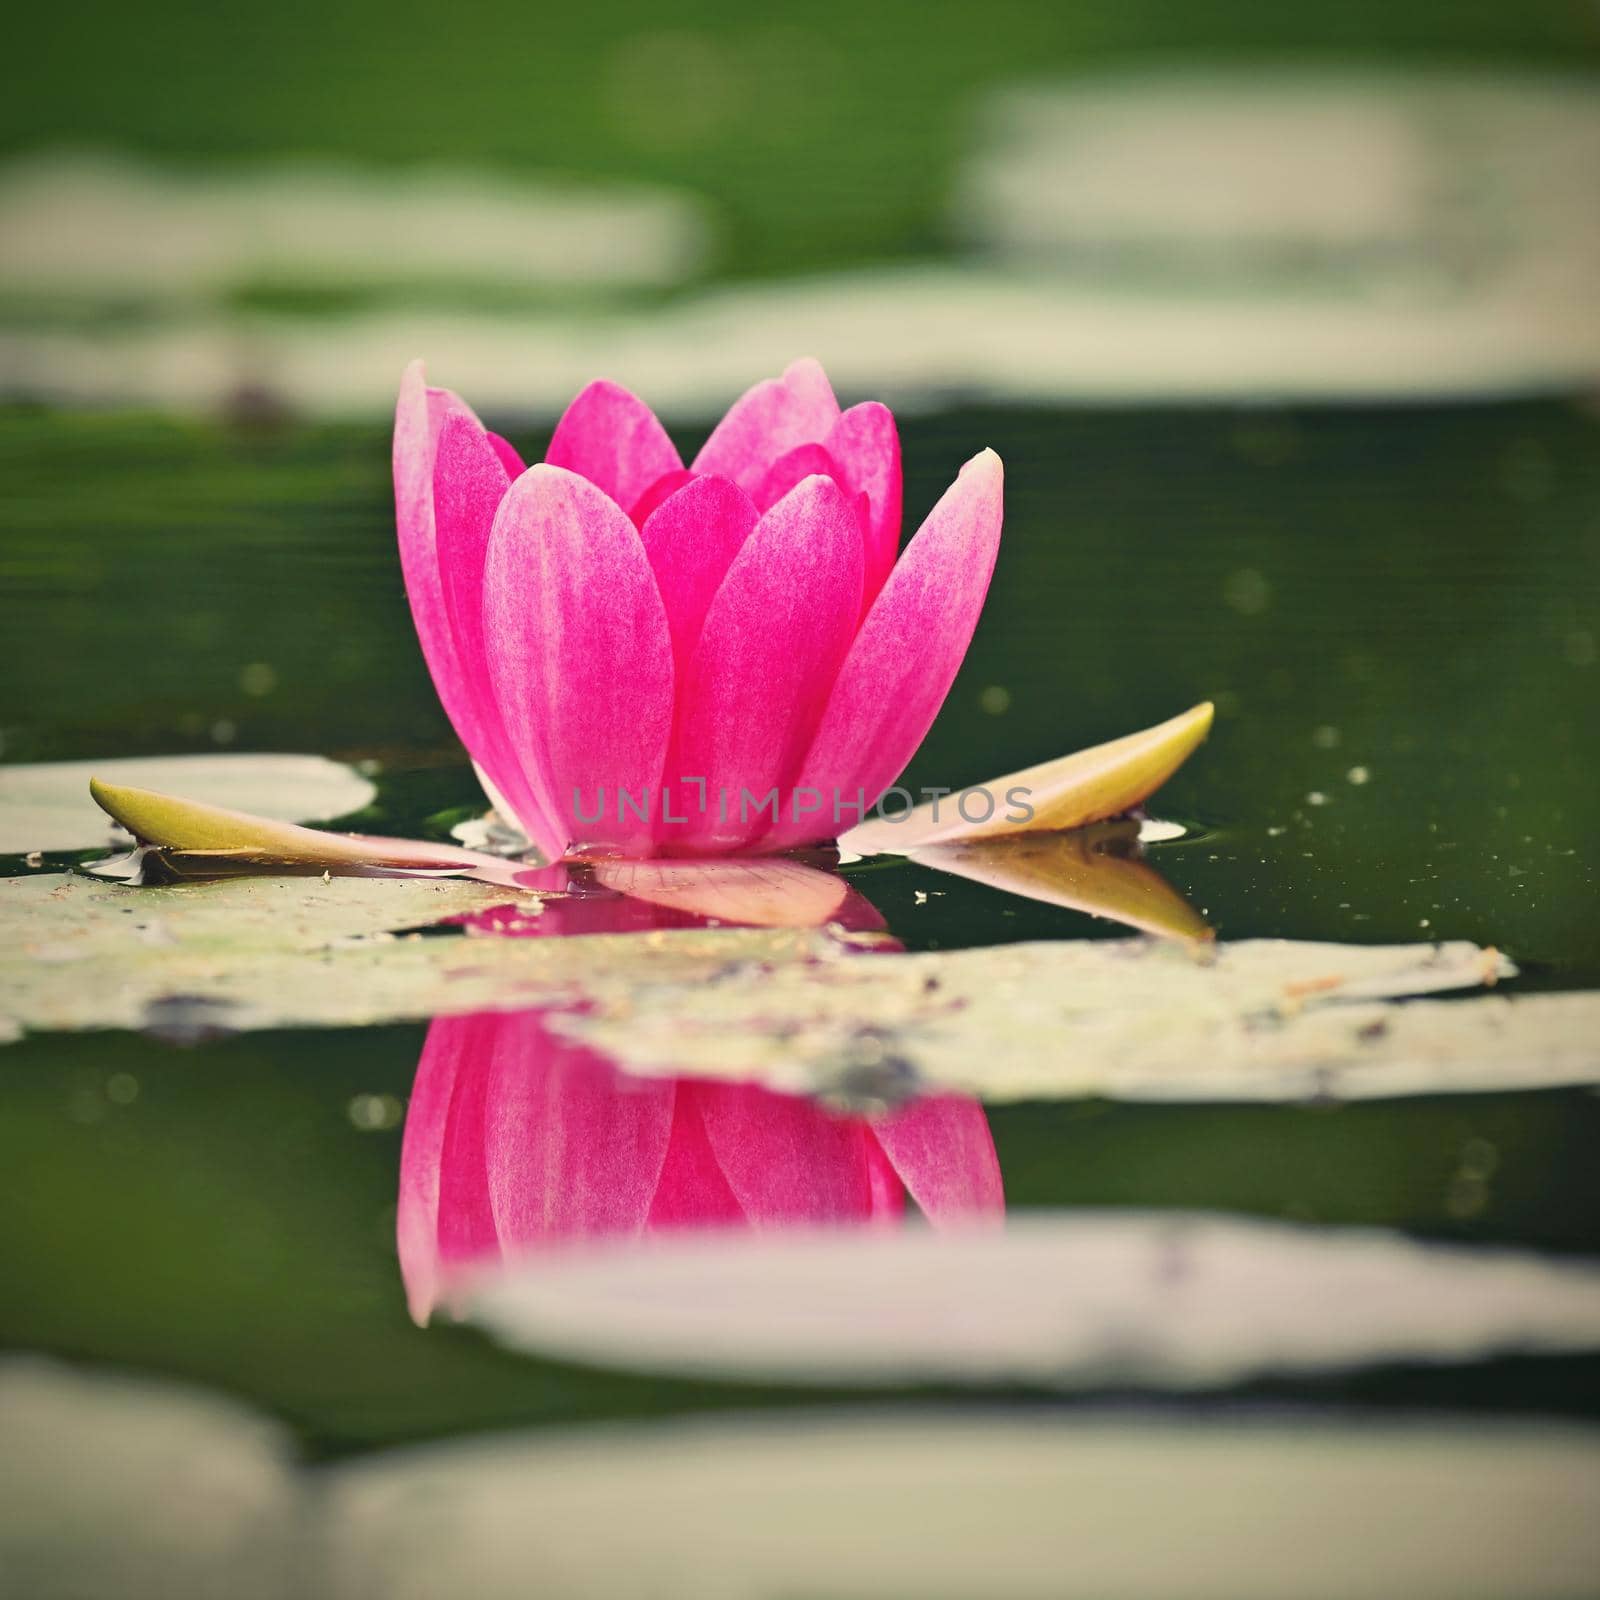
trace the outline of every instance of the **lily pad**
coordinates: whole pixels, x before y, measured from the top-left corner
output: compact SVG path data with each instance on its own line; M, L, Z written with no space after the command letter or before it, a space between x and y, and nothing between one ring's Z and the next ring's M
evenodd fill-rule
M558 1017L553 1025L637 1072L752 1080L792 1092L839 1092L891 1061L923 1086L998 1101L1096 1096L1133 1100L1292 1101L1534 1088L1600 1082L1600 994L1586 992L1432 1001L1408 997L1490 985L1513 970L1501 956L1468 943L1367 947L1264 939L1203 946L1130 940L1015 945L983 950L875 956L868 960L783 964L759 975L736 973L694 996L597 980L583 1014Z
M489 1274L468 1301L469 1315L505 1344L542 1355L647 1370L802 1383L1030 1382L1070 1389L1214 1390L1267 1378L1405 1363L1477 1361L1501 1355L1600 1350L1600 1265L1420 1243L1386 1231L1325 1229L1179 1213L1076 1213L1013 1218L1005 1232L838 1230L782 1234L651 1235L650 1241L547 1254Z
M464 881L423 878L246 878L159 888L132 888L68 874L40 874L0 880L0 1031L165 1026L191 1013L228 1030L297 1025L353 1025L488 1008L570 1003L607 971L627 983L702 986L733 963L797 958L833 948L823 935L727 929L598 938L508 938L426 937L410 932L506 903L506 893ZM520 919L537 915L539 898L526 894L516 900Z
M265 818L290 822L332 819L358 811L373 801L375 786L351 768L319 756L286 754L210 754L0 766L0 853L89 849L117 841L111 822L90 796L89 783L96 776L110 784L179 791L204 804L254 812Z
M313 1468L298 1463L287 1431L235 1403L179 1386L16 1359L0 1368L0 1458L27 1463L0 1502L0 1569L28 1596L225 1594L247 1600L296 1593L426 1600L441 1594L521 1600L539 1573L541 1594L872 1595L1081 1600L1337 1600L1352 1593L1450 1600L1566 1600L1589 1593L1600 1550L1600 1430L1517 1419L1166 1415L1154 1411L954 1408L786 1413L458 1438Z

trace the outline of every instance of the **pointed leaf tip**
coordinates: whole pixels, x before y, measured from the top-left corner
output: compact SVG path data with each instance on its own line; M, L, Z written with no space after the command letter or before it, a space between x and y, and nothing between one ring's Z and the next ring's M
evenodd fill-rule
M1214 704L1208 700L1154 727L978 785L962 793L987 793L993 802L986 815L976 823L967 820L957 799L918 807L893 819L876 818L847 833L840 842L857 854L908 853L934 843L993 838L1081 827L1127 813L1165 783L1207 736L1214 720ZM1027 808L1012 800L1021 791Z

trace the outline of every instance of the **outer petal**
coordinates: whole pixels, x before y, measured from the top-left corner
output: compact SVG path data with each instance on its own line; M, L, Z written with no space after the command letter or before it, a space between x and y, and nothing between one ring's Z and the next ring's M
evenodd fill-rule
M865 604L872 604L895 562L900 537L903 500L901 454L897 428L891 411L879 402L866 402L850 408L840 416L824 443L848 484L870 500L865 551Z
M635 1234L643 1229L657 1188L673 1124L675 1090L671 1080L626 1080L607 1059L548 1032L538 1012L503 1016L495 1043L490 1071L484 1146L488 1187L502 1247L509 1251L559 1239Z
M448 1124L458 1076L472 1060L486 1060L492 1030L498 1019L491 1016L457 1016L437 1019L430 1027L418 1065L408 1105L401 1150L397 1224L397 1248L411 1316L419 1323L426 1323L440 1296L441 1180ZM461 1234L460 1219L452 1219L449 1230L453 1237ZM449 1199L452 1209L460 1203L460 1192L452 1188Z
M730 849L744 845L772 825L760 815L760 799L775 787L785 816L792 812L791 780L849 645L858 611L861 582L861 532L855 510L832 479L812 476L765 515L744 545L712 603L680 694L676 739L666 775L673 780L703 780L707 810L676 805L673 814L689 818L686 824L658 826L658 838L665 848ZM743 789L754 797L746 820L740 818ZM832 832L831 813L822 831Z
M918 1100L871 1124L873 1135L924 1215L935 1226L1000 1217L1005 1210L1001 1172L986 1117L979 1102L955 1096L939 1096Z
M600 488L620 506L628 510L659 477L682 466L678 452L652 410L627 390L604 379L590 384L572 402L558 424L546 455L546 463L575 472Z
M690 480L647 517L640 535L667 612L679 682L683 682L709 608L733 561L760 519L757 507L741 488L720 477L701 477Z
M870 807L903 769L930 727L960 667L987 593L999 542L1003 507L1003 469L995 452L986 450L968 462L919 530L868 613L842 667L815 738L803 762L800 783L822 792L830 806L835 789L848 805L861 788ZM777 844L798 842L814 835L786 823L774 839Z
M500 452L474 418L459 412L446 417L438 435L434 476L434 499L438 563L458 675L457 732L489 780L486 789L497 806L502 797L511 814L553 860L567 841L555 821L547 781L514 753L504 727L487 666L483 631L485 558L493 520L510 483Z
M693 462L695 472L725 476L752 492L767 468L794 446L825 439L841 413L822 367L815 360L803 359L790 364L780 379L761 382L745 393L723 417Z
M455 414L477 421L468 407L449 391L427 389L422 361L413 361L405 371L397 404L393 444L393 465L399 550L407 594L422 650L446 714L459 732L465 689L457 662L445 603L435 538L433 481L437 438L445 418Z
M872 1215L873 1193L866 1143L872 1137L860 1119L835 1117L810 1100L776 1094L759 1086L680 1081L679 1094L692 1096L702 1113L707 1138L730 1188L752 1224L758 1227L859 1220Z
M490 674L513 749L548 775L567 844L579 840L607 842L634 853L649 853L649 823L619 821L618 789L648 792L653 806L672 723L674 668L666 613L637 530L615 502L586 480L557 467L537 464L516 481L502 502L491 533L485 580L485 648ZM604 790L603 817L584 821L596 811L596 791Z
M467 405L449 391L427 389L422 362L414 361L405 372L397 405L393 457L399 549L407 592L420 645L447 717L476 763L506 779L507 801L516 796L515 819L547 854L555 842L546 815L526 789L508 778L505 751L493 749L484 732L485 713L481 701L481 675L462 661L447 597L437 538L436 489L438 446L446 425L453 425L463 440L470 437L487 444L502 466L519 461L514 450L496 435L487 434ZM446 484L454 478L454 468L446 467ZM481 558L474 570L481 577Z

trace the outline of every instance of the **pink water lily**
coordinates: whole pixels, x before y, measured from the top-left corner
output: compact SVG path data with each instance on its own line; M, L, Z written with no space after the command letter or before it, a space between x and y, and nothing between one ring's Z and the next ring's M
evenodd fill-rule
M544 462L530 468L451 391L427 387L420 362L405 373L396 416L394 464L400 554L414 621L441 702L497 805L552 859L580 845L636 856L768 851L832 837L862 816L909 762L948 692L975 628L996 558L1002 518L1002 464L988 449L969 460L898 559L901 513L900 447L892 413L874 401L841 410L819 364L802 359L736 401L688 468L649 407L615 383L591 383L561 417Z
M985 1115L978 1103L952 1095L925 1098L878 1119L836 1115L809 1101L749 1085L694 1079L633 1079L602 1057L561 1037L539 1012L438 1018L430 1027L410 1097L402 1148L396 1239L412 1316L423 1322L457 1283L509 1259L587 1239L635 1238L660 1229L853 1225L892 1222L903 1215L907 1193L935 1227L994 1221L1004 1209L1000 1172Z

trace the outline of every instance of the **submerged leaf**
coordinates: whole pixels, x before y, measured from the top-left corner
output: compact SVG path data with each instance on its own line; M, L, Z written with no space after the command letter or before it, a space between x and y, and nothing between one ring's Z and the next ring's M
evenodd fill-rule
M322 831L147 790L110 784L93 777L88 785L95 802L143 844L162 848L180 876L205 876L209 865L220 877L246 871L299 873L325 871L337 875L401 875L411 873L460 876L508 888L534 888L533 867L447 844Z
M910 854L932 844L1073 829L1122 815L1138 805L1167 780L1203 740L1212 726L1214 706L1207 701L1157 726L1002 777L901 813L877 817L849 831L840 840L841 847L861 855L884 853ZM961 812L961 794L986 795L984 819L971 823Z

